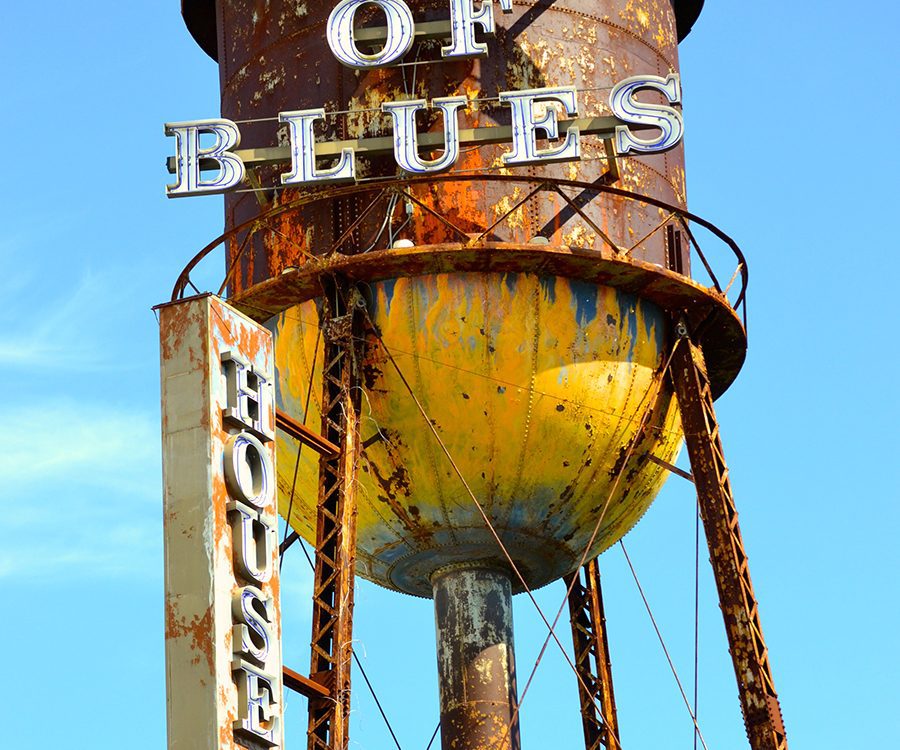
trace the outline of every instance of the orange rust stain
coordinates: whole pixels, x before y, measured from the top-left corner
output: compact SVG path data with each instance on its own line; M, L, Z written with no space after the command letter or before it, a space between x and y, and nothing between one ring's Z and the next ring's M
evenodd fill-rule
M479 232L488 226L484 190L478 188L478 183L456 182L447 182L436 186L415 188L412 192L422 203L446 218L465 232ZM446 241L459 241L460 236L426 210L416 207L415 211L417 219L415 229L416 243L423 244ZM457 169L461 171L475 170L485 167L484 155L477 151L463 152L457 163Z
M191 639L191 648L197 655L193 661L198 665L204 656L210 675L215 676L214 642L215 636L213 629L213 610L211 606L201 618L194 617L189 621L185 618L179 618L175 601L169 599L166 603L166 639Z
M214 534L218 537L227 528L227 509L226 507L228 495L224 477L221 472L214 472L212 480L212 499L215 522Z
M234 740L233 725L235 718L233 709L229 708L226 713L225 719L219 727L219 750L224 750L235 746ZM219 690L219 704L225 706L229 706L231 701L227 687L222 686Z
M276 575L273 575L267 587L269 590L275 602L280 603L280 595L281 591L280 580L280 576ZM278 564L277 555L273 561L274 568L277 570ZM274 513L274 509L270 512Z
M171 359L183 348L185 336L203 326L203 319L202 308L194 306L188 303L169 306L162 309L160 314L161 326L160 342L163 359Z

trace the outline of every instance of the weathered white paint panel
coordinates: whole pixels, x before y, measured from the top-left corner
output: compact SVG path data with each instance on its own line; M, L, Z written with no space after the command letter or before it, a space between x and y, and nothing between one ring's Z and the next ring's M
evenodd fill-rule
M232 527L226 507L230 499L223 464L226 444L231 436L246 431L237 423L223 421L223 411L229 407L222 355L229 352L238 355L260 373L274 372L272 334L213 296L201 296L160 307L165 541L166 627L166 662L168 738L169 750L230 750L237 745L269 747L272 743L252 743L235 735L235 721L248 715L246 707L241 711L233 668L233 598L247 585L257 585L272 602L272 636L264 669L275 678L272 685L279 723L283 705L281 681L281 627L277 545L269 545L267 565L273 572L270 580L262 584L239 577ZM275 518L275 491L269 492L262 513ZM264 401L268 425L274 425L274 397ZM263 440L262 444L274 468L274 441Z

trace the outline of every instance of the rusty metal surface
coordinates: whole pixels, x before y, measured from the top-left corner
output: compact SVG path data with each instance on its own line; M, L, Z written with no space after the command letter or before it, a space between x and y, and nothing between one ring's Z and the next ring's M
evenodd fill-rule
M579 570L564 579L571 591L568 600L573 638L575 661L579 677L579 698L586 750L619 750L621 747L604 610L599 565L596 558Z
M329 688L320 682L300 674L287 667L283 667L283 678L284 686L310 699L330 699L332 694Z
M329 687L332 697L309 700L308 750L343 750L348 745L352 654L352 628L356 542L356 481L359 453L359 428L361 368L358 343L361 330L362 309L357 305L358 294L345 283L336 282L329 291L325 322L321 423L323 437L341 448L338 457L321 456L318 477L319 490L317 503L310 678Z
M564 180L551 182L503 175L470 175L398 180L366 187L354 186L312 192L287 204L271 207L264 214L225 233L196 254L181 273L172 294L177 299L190 285L190 274L220 243L239 243L238 256L231 261L221 290L230 284L241 256L255 234L270 232L282 238L287 236L276 227L285 216L310 204L357 195L365 208L329 249L317 248L315 254L305 255L299 265L283 267L278 275L237 294L247 313L261 321L295 303L322 294L318 278L336 269L365 282L441 271L482 271L535 272L606 284L646 297L669 311L682 311L702 333L716 398L725 390L741 368L746 348L746 334L735 316L720 307L728 305L746 321L747 262L735 241L709 221L663 201L610 186ZM661 218L655 229L658 235L665 234L668 273L662 272L661 265L636 261L634 251L616 246L609 237L598 250L547 244L495 243L491 231L469 236L456 227L454 231L463 242L409 248L376 248L374 241L367 253L357 254L351 241L357 224L389 195L406 195L409 188L417 184L469 183L474 179L563 196L570 190L584 196L571 212L574 217L596 195L605 194L657 209ZM676 242L695 255L708 272L710 287L689 280L690 273L671 245ZM704 251L696 239L697 225L714 235L717 245ZM722 268L723 260L735 264L728 284L719 280L709 264ZM511 221L517 210L513 203L494 224ZM450 225L450 219L435 213L434 217Z
M711 385L706 371L702 349L691 341L685 328L676 349L671 370L679 405L702 517L739 690L743 715L752 750L787 750L787 740L751 580L747 555L744 548L719 429L714 410Z
M325 130L326 140L390 135L389 117L377 110L382 102L413 96L426 98L464 94L471 102L461 117L460 128L510 125L509 109L495 100L499 91L565 84L579 88L579 117L602 117L610 114L606 98L612 84L637 72L662 75L679 70L675 15L668 0L558 0L552 3L515 1L513 14L496 14L497 35L488 40L488 59L442 61L437 40L417 42L406 61L423 64L364 71L345 69L329 51L323 30L330 4L271 0L262 10L255 0L224 0L219 5L220 72L223 116L242 121L273 117L279 111L324 106L328 112L354 112L329 118ZM660 218L652 207L630 205L611 193L585 207L589 220L568 216L572 209L557 195L532 196L497 232L496 241L525 242L540 236L552 244L597 247L604 242L596 228L625 248L653 229ZM358 194L334 199L330 205L312 205L283 218L278 233L254 237L233 278L231 287L237 291L299 263L304 254L329 246L357 219L362 206ZM517 188L485 181L468 184L416 185L412 191L416 200L447 216L469 233L481 233L524 194ZM510 169L500 165L506 145L491 145L465 150L455 168L459 171L535 176L555 180L602 181L609 165L602 139L584 138L582 162ZM681 146L667 153L623 158L619 165L619 186L683 207L687 204ZM252 168L252 181L265 190L226 196L226 226L235 227L296 196L297 191L277 189L279 167ZM445 225L422 211L405 224L404 237L418 244L435 244L456 239ZM278 130L268 121L242 124L243 144L254 149L280 146ZM396 175L396 166L390 156L358 159L361 178ZM447 19L446 0L422 0L414 9L417 22ZM664 234L658 233L636 252L641 259L662 263L665 258ZM353 236L361 236L381 226L387 211L367 216ZM402 209L387 218L394 230L406 223ZM237 241L229 246L231 260L239 250ZM441 123L432 119L425 129L435 130Z
M670 472L685 479L690 482L694 483L693 475L651 454L647 454L647 459L661 466Z
M187 27L199 46L214 60L218 59L218 49L216 37L215 6L215 0L182 0L182 13ZM675 11L679 41L683 40L689 34L703 7L705 0L672 0Z
M313 366L324 279L337 272L363 285L375 328L406 360L403 364L437 423L452 434L453 456L466 456L465 469L496 514L492 516L532 585L540 585L577 567L596 508L592 501L615 474L615 458L635 421L635 411L658 364L669 318L658 311L686 311L691 321L703 326L718 389L727 387L742 363L747 339L739 319L723 294L613 248L590 250L555 246L487 242L478 236L464 242L345 255L338 252L304 258L301 264L236 296L235 301L263 320L267 318L278 339L281 408L301 421L303 385L322 376ZM495 544L456 483L443 477L442 460L430 444L408 439L421 429L420 418L389 371L373 337L364 355L366 407L360 504L359 571L365 577L401 591L429 596L428 575L443 564L495 551ZM591 554L600 553L638 521L666 475L645 461L628 467L629 483L620 492ZM672 461L679 434L666 393L645 449ZM289 522L309 541L311 512L302 499L313 494L304 483L314 468L302 465L296 489L291 476L281 476L281 496L297 495ZM528 444L567 446L524 462ZM736 246L720 232L738 260L738 275L746 279L746 267ZM342 188L326 194L346 198L360 188Z
M226 287L245 312L275 332L282 426L320 417L324 442L341 448L338 457L305 458L298 488L286 473L279 476L279 497L299 491L288 522L317 547L311 679L333 695L310 699L309 749L336 750L347 747L354 572L407 593L436 596L438 633L456 647L487 631L506 654L495 679L467 685L466 675L484 652L440 654L445 748L517 747L518 730L509 731L515 699L511 625L502 608L478 607L471 599L474 588L451 592L454 575L433 574L459 562L487 557L497 548L431 444L421 439L420 415L409 405L376 343L390 343L427 409L429 418L487 508L492 523L533 587L573 571L612 477L626 477L590 553L596 554L626 533L648 507L675 461L683 423L752 750L786 750L787 745L712 404L738 374L746 352L746 325L735 312L744 299L747 268L733 241L688 212L682 151L612 160L601 138L585 142L583 162L511 169L501 166L505 145L488 142L465 150L451 177L402 181L390 156L360 155L359 172L366 185L307 194L279 188L277 165L251 165L249 177L258 190L226 196ZM496 102L498 91L564 84L579 89L579 117L605 117L610 85L636 72L663 75L678 71L678 46L703 8L703 0L515 0L512 15L498 15L488 60L441 61L438 39L419 37L405 66L353 72L338 64L325 43L324 22L333 5L291 0L182 0L184 17L197 41L219 60L223 116L243 122L244 145L256 150L283 147L285 137L270 121L280 111L323 106L331 113L324 134L329 141L390 136L383 101L464 94L470 100L459 125L467 129L510 126L508 110ZM594 692L580 691L587 748L608 748L618 732L596 563L576 584L569 602L581 675ZM664 388L643 433L637 434L637 417L671 340L672 319L683 320L696 339L683 338L673 360L673 388ZM693 236L698 221L729 243L740 261L730 284L720 284ZM447 18L446 0L423 0L415 5L416 21L438 22ZM303 413L297 393L309 381L322 385L322 398ZM712 280L711 289L690 280L694 246ZM362 290L373 330L366 330L349 296L355 284ZM324 365L310 355L324 330ZM484 629L462 619L473 615L497 619ZM743 282L734 306L726 295L737 277ZM310 507L311 484L319 467L318 503ZM389 247L398 238L414 247Z
M336 458L340 453L340 447L327 440L320 435L283 412L276 411L276 427L319 454L331 458Z
M749 275L746 260L736 242L711 222L680 207L657 198L612 186L607 182L617 180L618 160L613 160L602 181L591 183L578 181L493 174L465 175L439 175L428 177L378 180L364 185L333 187L308 192L291 201L269 206L257 216L228 230L197 253L180 274L173 291L173 300L183 295L190 282L190 274L202 260L220 245L238 249L229 255L228 270L219 293L232 286L241 263L260 234L271 234L292 245L301 255L298 265L333 260L335 255L360 255L360 224L390 198L410 201L414 217L417 210L451 230L455 241L462 240L467 247L477 247L487 242L496 243L501 237L494 231L502 225L513 225L529 197L549 193L563 202L565 208L553 217L553 223L565 228L574 216L590 223L602 241L598 252L613 253L616 257L639 258L645 242L655 236L663 237L664 262L654 264L674 271L681 276L691 277L690 256L694 253L707 274L711 288L727 295L736 282L741 280L732 307L743 312L746 326L746 291ZM464 188L474 182L489 182L504 186L513 194L525 195L514 203L507 202L489 227L477 233L468 233L447 215L412 195L417 185L436 187L458 183ZM331 245L305 249L282 230L281 224L292 215L318 203L329 204L351 198L365 207ZM630 206L657 209L658 220L650 231L629 245L620 245L591 220L584 210L591 202L605 195L620 199ZM389 249L382 230L363 237L364 254ZM702 227L714 236L718 243L712 256L701 248L691 224ZM722 263L722 244L727 247L725 262L734 263L734 271L726 285L719 280L711 265ZM539 242L526 243L552 252L555 246L544 238ZM281 265L275 275L294 269L297 265ZM564 246L590 250L595 248L575 244Z
M712 261L721 268L723 257L736 265L727 285L710 273L711 287L689 280L680 265L674 273L635 259L632 254L607 242L598 250L537 244L518 245L489 242L482 236L462 236L463 243L408 248L374 249L358 256L349 246L353 224L331 248L305 257L299 267L286 267L279 275L239 293L236 299L248 314L262 321L292 305L322 294L320 278L336 270L364 283L433 272L471 271L540 273L612 286L650 300L668 311L681 311L702 334L715 398L725 390L740 370L746 350L746 333L737 316L738 311L746 322L747 263L735 241L707 220L661 201L608 186L565 181L552 183L499 175L481 176L477 178L512 185L528 185L531 190L578 191L591 194L607 192L629 201L656 207L664 219L656 228L666 228L672 238L687 234L687 245L707 269ZM241 239L240 248L246 248L254 232L282 233L271 225L285 215L305 205L367 191L376 193L357 220L393 191L402 192L415 180L402 180L371 188L354 187L315 192L287 204L269 209L262 217L234 229L205 246L183 270L172 294L177 298L190 284L190 273L222 242ZM695 236L698 225L707 230L718 240L712 249L702 250ZM444 177L431 178L430 182L471 181L473 177ZM226 288L237 265L233 262L221 288ZM515 214L513 206L504 215Z
M747 342L746 333L740 319L723 296L684 277L654 265L597 251L587 251L577 248L487 243L471 248L459 242L441 245L399 248L353 256L338 255L329 260L308 264L250 288L232 299L233 304L254 319L265 321L322 294L322 279L333 273L339 273L359 283L368 284L436 274L463 273L538 274L613 288L649 301L668 311L682 311L693 324L703 324L702 341L707 358L715 397L721 395L735 379L745 361Z
M520 743L516 706L517 694L513 635L511 577L509 572L482 561L474 561L468 564L454 565L439 570L433 578L439 680L442 747L451 750L518 750Z

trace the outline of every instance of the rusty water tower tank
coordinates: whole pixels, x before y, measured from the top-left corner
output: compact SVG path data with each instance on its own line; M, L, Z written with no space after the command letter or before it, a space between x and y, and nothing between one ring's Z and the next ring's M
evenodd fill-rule
M604 240L580 217L560 225L567 204L557 195L541 193L530 200L490 233L490 244L522 247L521 270L451 270L454 232L418 207L398 235L418 248L435 247L431 256L412 252L398 274L366 282L370 317L399 359L475 494L483 501L532 588L553 581L577 566L625 447L633 437L650 384L660 366L668 328L667 312L643 296L593 282L575 262L567 275L543 273L545 251L560 246L600 250ZM579 115L609 115L606 99L613 84L628 74L678 72L678 35L690 28L692 3L622 0L516 3L513 15L496 13L498 29L486 59L366 71L347 69L329 51L324 30L331 3L266 2L221 1L216 46L208 18L184 3L192 32L221 65L222 116L242 122L284 111L320 106L354 115L332 121L335 136L360 137L384 132L388 120L372 109L408 90L425 99L461 93L479 101L462 115L461 128L509 123L508 109L492 99L500 90L571 84L579 90ZM366 578L407 593L431 596L431 574L445 564L495 556L496 544L455 476L423 433L420 413L375 346L367 358L358 526L358 572ZM369 201L353 196L319 202L284 219L277 233L260 240L233 280L233 294L304 264L304 255L330 246ZM279 407L301 421L310 378L321 379L321 360L312 372L320 309L312 298L287 308L272 324L277 334ZM415 185L411 192L476 236L527 193L528 185L472 180ZM636 460L612 499L591 554L609 547L639 520L661 487L666 472L656 464ZM622 161L621 187L686 208L683 149ZM617 245L629 247L659 224L662 209L603 194L584 209ZM586 140L585 161L519 170L532 179L598 181L607 167L601 142ZM310 453L302 460L290 521L309 541L315 538L316 457ZM665 395L642 449L670 462L681 441L676 410L670 394ZM459 170L494 175L503 144L464 152ZM260 213L259 197L246 192L225 199L229 227ZM665 266L666 233L657 232L632 257ZM279 456L284 512L294 472L293 452L287 444ZM261 145L273 140L272 122L242 124L245 142ZM446 0L417 3L417 19L446 18ZM314 385L308 425L320 424L318 388ZM400 224L408 207L400 206L393 217ZM384 211L362 223L381 224Z
M711 309L710 326L743 331L689 279L689 248L679 233L663 228L670 208L686 211L683 149L613 161L602 140L585 138L583 161L517 169L502 168L503 143L466 149L449 177L406 180L387 157L361 158L359 186L334 190L281 215L275 229L228 246L231 297L271 314L269 324L276 336L278 408L298 422L320 424L322 276L339 272L359 285L373 329L391 354L369 335L364 355L358 490L357 574L389 588L436 599L445 747L450 725L509 720L512 663L511 594L523 589L469 493L475 494L529 589L557 580L619 540L645 513L666 479L666 471L646 454L673 464L683 436L670 382L661 379L674 314L703 303ZM334 4L293 0L182 0L189 30L220 67L223 116L242 123L245 144L278 146L276 112L324 106L330 113L326 135L332 139L363 139L391 133L380 103L405 97L467 96L460 127L510 126L509 110L496 100L499 91L563 84L578 89L579 116L609 117L608 92L620 79L639 73L663 76L678 72L678 45L698 15L702 2L683 0L560 0L551 3L514 1L512 14L496 14L497 29L486 58L441 62L438 40L425 40L410 53L412 65L361 71L344 67L328 49L324 26ZM280 510L307 541L315 542L318 458L307 451L295 471L296 448L285 441L278 453ZM487 645L467 641L479 627L496 648L505 678L468 704L458 668L462 654ZM296 190L269 189L226 196L226 227L239 227L264 211L303 198ZM743 349L729 357L708 356L714 389L722 392L740 369ZM447 0L412 3L417 22L447 19ZM405 191L399 198L378 203L379 176L393 175ZM466 731L460 748L482 747L489 729ZM268 166L253 174L259 185L276 185L280 167ZM337 246L329 268L313 270L310 260ZM447 450L445 455L422 421L424 409ZM569 200L552 185L581 190ZM392 354L405 378L388 363ZM404 378L420 401L411 400Z

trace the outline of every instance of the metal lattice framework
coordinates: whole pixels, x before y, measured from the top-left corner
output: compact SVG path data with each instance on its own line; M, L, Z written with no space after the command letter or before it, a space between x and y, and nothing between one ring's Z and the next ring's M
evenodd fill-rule
M543 193L554 193L565 203L565 218L560 220L560 227L577 217L591 227L601 241L601 252L608 252L617 259L627 259L650 238L673 227L684 234L691 248L691 253L707 274L710 287L723 297L722 301L741 314L746 327L746 293L748 270L744 256L736 242L711 222L678 206L648 196L597 182L566 180L550 180L518 175L484 174L446 174L424 178L388 179L363 184L312 191L291 200L270 205L253 219L233 227L215 239L194 256L178 277L172 295L172 300L183 298L191 284L191 273L203 260L220 246L226 245L231 248L231 261L218 293L224 293L237 274L243 256L259 234L272 233L286 240L274 225L277 220L318 202L352 198L361 206L353 220L330 247L313 250L296 245L297 250L308 263L325 263L340 253L354 255L372 239L358 236L361 225L368 216L384 208L394 195L414 205L417 210L434 218L455 234L466 247L490 246L489 236L493 230L507 222L527 201ZM412 191L416 186L479 182L501 183L524 189L524 196L513 203L479 234L474 236L435 208L420 200ZM615 196L635 205L649 206L665 211L665 216L654 229L629 247L618 246L585 211L586 206L601 195ZM713 260L702 247L692 226L702 227L715 237L721 254L721 245L727 247L726 255L734 260L733 274L728 282L723 283L713 268ZM731 290L739 280L735 294ZM724 298L730 294L733 303Z
M670 365L736 675L751 750L786 750L787 744L713 406L713 400L731 382L743 359L742 349L730 361L728 352L745 345L747 265L737 244L713 224L677 206L605 184L494 174L450 174L425 178L395 179L313 192L267 208L255 218L224 233L193 257L176 282L173 299L182 298L193 285L191 271L218 246L229 246L231 258L219 295L233 283L245 252L259 234L279 233L274 221L319 201L351 199L357 208L332 246L315 251L297 246L305 265L300 269L242 291L233 301L253 317L262 321L304 298L323 297L324 378L322 435L301 430L294 435L322 453L317 517L311 670L308 678L286 670L285 684L309 697L309 750L345 750L348 742L356 516L354 481L359 444L361 342L365 339L364 306L352 283L370 274L399 273L410 259L420 272L453 264L466 270L479 270L484 257L528 271L545 268L548 260L573 273L585 259L599 266L611 286L637 274L660 287L653 295L676 317L677 344ZM594 560L566 579L586 750L620 750L598 564ZM601 250L517 246L489 241L491 233L529 200L547 191L562 197L568 220L577 216L591 226L601 241ZM418 198L413 190L418 184L469 181L490 181L526 185L523 196L478 235L470 234ZM402 200L443 223L460 241L401 251L377 246L378 238L359 237L363 220L393 200ZM618 247L583 211L588 202L604 193L666 212L659 225L630 247ZM727 247L736 262L730 281L722 285L695 234L700 225ZM658 231L666 234L667 269L634 260L631 253ZM679 244L686 236L692 255L707 274L708 284L691 281L671 250ZM729 322L710 333L710 321L724 309ZM712 360L714 344L719 373L707 368L704 352ZM370 253L353 249L369 245ZM691 312L685 303L698 304Z
M323 328L324 346L322 436L340 448L336 457L321 456L320 466L313 601L310 678L330 688L331 697L309 698L308 750L340 750L348 746L352 653L352 631L356 538L356 489L355 474L359 447L360 371L359 343L363 316L356 290L340 280L331 282L326 299L326 316Z
M755 750L787 750L787 743L784 726L761 626L758 605L751 581L747 555L744 548L719 429L714 410L712 393L702 350L690 339L686 326L681 321L675 328L681 337L674 355L671 370L698 497L731 654L737 679L742 709L751 747Z
M564 580L571 591L568 598L576 667L579 675L579 696L586 750L616 750L620 748L618 723L615 700L598 561L594 559Z

